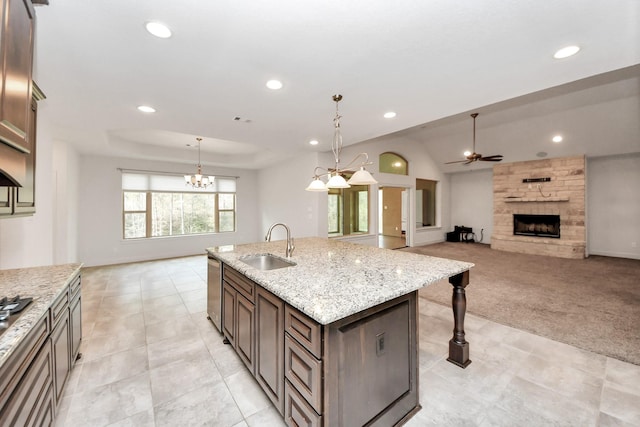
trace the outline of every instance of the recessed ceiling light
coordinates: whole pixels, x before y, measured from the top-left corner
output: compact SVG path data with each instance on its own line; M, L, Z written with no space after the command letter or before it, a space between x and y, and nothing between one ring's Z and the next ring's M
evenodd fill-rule
M567 46L563 48L562 48L555 52L554 57L556 59L562 59L575 55L580 49L580 47L573 45L569 46Z
M282 88L283 87L283 83L281 81L277 80L269 80L268 82L267 80L266 86L270 89L274 90L278 90Z
M319 144L319 141L315 140L310 140L309 143L310 145L314 146Z
M536 154L537 157L542 158L543 158L547 156L547 153L542 151Z
M552 140L555 143L559 143L563 141L563 137L561 135L557 135L553 137Z
M153 113L157 111L152 107L144 105L142 105L137 107L138 110L145 113Z
M386 112L383 117L388 119L396 117L396 113L391 111L390 112Z
M167 38L171 37L172 33L170 29L165 25L161 23L157 22L147 22L145 27L149 33L157 37L162 38Z
M466 156L470 156L472 154L470 150L469 152L468 150L464 152L463 155Z

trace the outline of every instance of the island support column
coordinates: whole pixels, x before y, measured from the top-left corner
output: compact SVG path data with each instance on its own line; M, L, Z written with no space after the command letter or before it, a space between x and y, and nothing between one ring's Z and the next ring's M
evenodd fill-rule
M469 359L469 344L465 339L464 324L464 320L466 309L466 303L465 288L469 282L469 270L449 278L449 283L453 285L452 304L454 319L454 330L453 337L449 342L449 356L447 360L456 365L465 368L472 362Z

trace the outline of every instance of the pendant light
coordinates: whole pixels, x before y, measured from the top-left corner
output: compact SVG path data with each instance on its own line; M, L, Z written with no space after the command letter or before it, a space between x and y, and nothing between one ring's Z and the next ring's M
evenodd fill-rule
M334 137L332 141L332 150L335 160L335 168L331 169L325 169L320 167L316 167L312 181L306 189L308 191L322 191L326 192L330 189L335 189L348 188L352 185L366 185L377 184L377 182L364 166L372 164L368 159L367 153L360 153L344 167L340 168L340 156L343 145L340 124L339 103L343 97L339 93L331 97L336 104L336 114L334 118ZM361 160L360 169L355 172L347 182L342 175L350 167L357 163L358 159L364 156L364 161ZM323 176L327 176L328 180L326 184L320 179ZM323 173L318 173L319 169L327 171Z
M202 138L196 138L198 145L198 156L197 173L193 175L184 175L185 180L187 185L191 185L193 189L194 188L205 189L209 186L213 185L215 178L214 176L202 176L202 168L200 160L200 147Z

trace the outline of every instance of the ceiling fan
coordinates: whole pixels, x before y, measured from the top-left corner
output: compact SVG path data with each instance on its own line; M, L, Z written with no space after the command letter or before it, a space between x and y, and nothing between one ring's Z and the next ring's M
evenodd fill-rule
M470 115L473 119L473 150L470 154L466 155L466 160L455 161L444 163L446 164L461 163L468 164L479 160L482 161L486 161L497 162L502 160L503 155L497 155L487 156L483 157L482 155L475 152L475 143L476 129L475 124L478 113L474 113Z

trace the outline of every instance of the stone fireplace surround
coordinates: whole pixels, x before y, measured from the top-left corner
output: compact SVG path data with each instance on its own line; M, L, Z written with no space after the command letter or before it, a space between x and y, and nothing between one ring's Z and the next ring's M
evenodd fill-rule
M585 192L586 181L585 176L586 161L584 156L548 159L500 164L493 167L494 213L494 227L491 243L491 248L505 251L579 259L586 257ZM514 214L535 215L560 215L561 238L514 235ZM522 182L538 178L551 178L544 182Z

